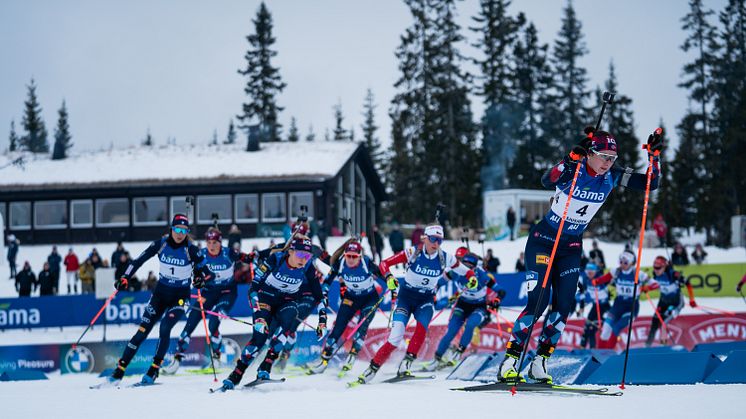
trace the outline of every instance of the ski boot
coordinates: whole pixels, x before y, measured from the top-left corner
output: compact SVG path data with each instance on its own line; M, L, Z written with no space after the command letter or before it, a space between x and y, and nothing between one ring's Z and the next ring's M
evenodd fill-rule
M235 368L230 374L227 379L223 380L222 391L233 390L235 386L239 384L248 365L242 360L239 359L236 364Z
M150 385L154 384L159 375L160 367L159 363L153 363L149 368L146 373L141 380L141 385Z
M356 383L361 384L365 384L370 383L377 373L380 367L372 363L366 369L358 378Z
M321 374L327 369L330 359L326 353L322 353L320 361L315 365L308 367L307 375Z
M552 377L547 372L547 366L548 356L542 355L536 355L530 364L528 376L532 379L538 382L548 384L552 384Z
M400 363L397 372L397 377L411 376L412 374L411 370L412 364L415 359L415 355L407 353Z
M463 346L450 347L450 352L448 355L448 359L444 359L445 365L441 368L437 368L439 369L456 366L460 361L464 351L466 350Z
M283 349L278 358L275 364L276 368L280 371L284 371L287 365L287 363L290 357L290 351L288 350Z
M509 383L514 382L525 382L524 378L520 376L519 372L517 371L519 359L518 357L511 354L507 354L503 360L500 365L497 378L499 382Z
M358 355L356 350L353 348L348 355L343 366L342 367L342 371L346 372L351 370L356 360Z

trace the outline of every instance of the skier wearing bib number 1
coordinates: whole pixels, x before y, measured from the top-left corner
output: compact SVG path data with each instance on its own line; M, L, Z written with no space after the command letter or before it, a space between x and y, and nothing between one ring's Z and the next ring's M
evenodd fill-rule
M547 317L538 341L537 352L529 367L529 377L539 382L552 383L552 378L547 371L547 361L553 352L565 327L567 319L575 304L574 297L580 272L583 231L616 186L645 191L647 180L646 174L634 173L629 169L613 166L617 156L617 145L614 136L604 131L595 131L590 127L585 129L587 136L563 160L549 170L541 179L545 188L556 188L550 210L542 220L531 228L525 249L525 258L527 270L537 272L539 282L544 278L566 203L576 168L580 167L577 180L554 258L547 286L541 301L538 301L542 286L536 286L529 292L527 305L516 321L511 341L507 346L506 354L500 366L497 379L501 382L515 382L525 380L519 375L518 366L524 346L529 343L528 331L536 320L533 315L538 306L540 314L545 310L551 294L551 310ZM646 148L653 158L651 189L657 189L660 172L658 156L663 145L660 130L649 136Z
M414 316L416 323L414 333L410 340L405 356L398 367L397 376L402 377L411 376L411 367L424 341L428 327L434 313L434 299L438 283L447 271L453 271L466 277L468 290L478 287L478 280L474 272L456 259L453 255L445 253L440 247L444 237L442 225L428 225L425 230L423 243L416 248L410 247L382 261L380 265L381 274L385 275L388 288L394 292L398 287L399 291L390 332L387 340L376 353L369 366L358 378L354 384L368 384L404 338L406 326L410 316ZM389 270L389 266L407 263L407 269L401 285Z

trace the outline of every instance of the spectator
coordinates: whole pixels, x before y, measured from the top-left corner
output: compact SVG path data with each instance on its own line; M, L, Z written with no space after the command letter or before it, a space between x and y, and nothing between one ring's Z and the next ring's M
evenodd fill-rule
M49 265L49 270L51 274L54 285L55 293L56 294L59 287L60 266L62 259L58 252L57 247L53 246L51 254L48 256L47 261Z
M125 251L119 254L119 258L115 266L115 271L114 278L121 278L124 274L127 268L131 261L131 259L128 252Z
M233 249L235 248L240 251L240 245L242 237L241 235L241 231L236 224L232 224L229 230L228 235L228 248ZM236 243L238 243L238 248L234 247Z
M57 285L54 279L54 277L50 268L50 265L47 261L43 266L43 270L39 273L37 281L39 288L39 296L49 296L57 294Z
M486 270L491 273L497 273L500 263L499 259L493 255L493 250L488 248L487 254L484 260L483 264Z
M691 254L692 257L697 265L701 265L704 261L708 254L704 250L701 244L697 243L699 244L696 244L695 249Z
M398 223L394 223L392 227L393 228L389 236L389 243L393 253L396 254L404 250L404 238L403 234L399 228Z
M71 294L71 284L73 285L72 289L76 295L78 292L78 281L79 283L78 271L80 267L79 261L77 255L74 253L73 248L69 248L68 254L66 256L64 260L64 264L66 268L67 288L67 294Z
M516 262L516 264L515 268L516 272L524 272L526 271L525 260L525 256L524 252L520 252L520 254Z
M111 257L112 267L116 269L120 266L119 265L121 259L121 255L127 251L124 249L122 241L118 241L117 246ZM120 276L116 276L117 279Z
M599 268L602 273L605 268L605 261L603 253L598 246L598 242L594 239L592 243L592 248L589 254L589 261L595 263Z
M95 270L96 269L103 267L103 262L96 248L93 248L92 252L90 254L88 259L92 264Z
M684 266L689 265L689 261L688 256L684 247L680 242L676 242L674 246L674 250L671 256L671 261L672 265Z
M659 247L664 247L668 244L666 238L668 229L667 225L661 213L656 215L653 224L653 228L659 241Z
M422 237L424 234L424 230L421 223L417 220L415 227L415 228L412 232L411 236L411 240L412 246L416 248L420 245L422 241Z
M38 286L38 283L35 275L31 269L31 267L28 261L25 261L24 265L21 271L16 274L15 279L15 286L16 290L19 294L19 297L29 297L33 291L35 291Z
M150 291L154 290L157 284L158 280L158 278L154 275L153 271L149 271L148 276L145 283L146 287L147 290Z
M82 286L82 294L89 293L93 293L95 284L95 268L92 260L89 258L87 258L79 270L79 276Z
M585 270L585 266L588 264L589 260L585 252L585 250L582 250L581 256L580 259L580 265L581 271L584 270Z
M323 219L319 219L318 222L318 230L317 234L319 239L320 247L325 250L326 250L326 241L328 237L328 233L327 228Z
M128 291L137 292L135 291L140 291L142 288L142 282L138 279L136 275L133 275L128 282L129 282Z
M19 248L19 242L13 234L9 234L7 238L8 244L7 259L9 263L10 273L10 279L14 279L17 273L16 263L16 259Z
M507 225L510 230L510 240L512 241L514 240L514 236L516 220L516 213L512 207L511 205L508 209L506 216Z
M382 235L380 233L377 225L372 226L372 234L368 238L369 245L371 249L372 256L372 260L374 263L382 261L382 252L384 248L384 243Z

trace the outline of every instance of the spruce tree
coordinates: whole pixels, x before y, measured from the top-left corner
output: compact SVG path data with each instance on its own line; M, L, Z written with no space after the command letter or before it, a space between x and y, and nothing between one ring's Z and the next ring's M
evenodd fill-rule
M247 64L245 69L237 71L247 77L247 83L244 90L250 102L243 103L242 114L237 117L243 123L238 127L247 131L247 135L250 126L257 121L262 127L262 141L280 141L281 126L278 121L278 115L284 109L277 104L277 97L287 85L282 81L278 68L272 65L272 58L278 54L272 47L275 42L272 32L273 24L271 15L263 1L254 20L255 33L246 37L250 45L245 55Z
M19 146L19 139L16 133L14 120L11 120L9 139L9 150L10 152L14 152L18 150Z
M674 160L670 164L672 173L671 180L674 198L672 202L676 203L667 215L674 220L668 224L687 228L691 227L704 228L699 210L703 205L707 205L710 199L705 178L704 167L702 163L706 151L699 138L703 137L699 114L690 110L678 125L677 128L680 141ZM675 220L677 216L681 216L681 220Z
M52 159L55 160L65 159L67 156L67 152L72 146L71 140L72 138L69 131L68 114L66 107L65 101L63 101L62 105L58 112L58 121L54 137L55 137Z
M287 140L290 142L298 142L300 138L300 136L299 131L297 127L297 123L295 117L291 117L289 131Z
M590 93L586 86L588 78L586 69L581 66L579 60L588 53L582 30L582 24L577 18L572 2L568 1L567 6L563 9L562 25L554 44L552 58L553 69L555 74L555 93L551 98L555 103L551 105L556 113L552 119L557 119L553 137L550 144L559 151L558 158L569 150L582 136L583 128L591 123L593 118L587 104Z
M31 79L31 83L27 87L27 99L24 104L24 113L22 123L25 133L20 139L21 149L35 153L44 153L49 152L49 146L47 138L47 131L41 115L42 110L36 95L36 87L34 79Z
M211 139L209 144L213 146L218 144L219 143L218 138L217 129L214 129L214 131Z
M311 124L309 127L308 133L306 136L306 140L307 142L311 142L315 141L316 137L313 129L313 125Z
M343 128L344 116L342 110L342 106L340 101L333 107L335 123L335 127L333 133L333 139L336 141L344 141L349 140L349 133Z
M144 146L149 147L153 146L154 145L154 141L151 135L149 127L146 134L146 137L143 139L141 144Z
M233 119L231 119L229 123L229 125L226 137L224 144L234 144L236 143L237 135L234 124Z
M379 128L375 121L375 110L376 106L374 102L374 98L372 90L368 89L364 100L363 109L363 123L361 127L364 142L376 169L380 173L382 169L382 165L383 155L380 142L376 132Z
M659 157L659 166L661 170L661 176L658 189L651 193L651 198L650 207L648 211L648 220L654 220L657 215L661 213L669 227L669 242L670 240L671 226L679 226L683 225L683 215L676 198L680 193L678 190L678 186L673 180L673 174L671 162L671 158L676 151L670 147L669 142L671 135L661 118L658 126L663 129L664 148Z

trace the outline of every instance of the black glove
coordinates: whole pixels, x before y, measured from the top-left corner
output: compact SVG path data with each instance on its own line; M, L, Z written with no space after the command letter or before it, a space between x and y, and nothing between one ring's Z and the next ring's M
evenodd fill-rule
M496 297L490 301L488 305L490 309L496 310L499 309L499 308L501 304L501 298L498 296Z
M573 148L566 158L568 163L571 162L576 163L580 161L588 155L588 150L582 146L578 145Z
M654 156L658 156L662 150L663 146L663 132L661 128L657 128L653 133L649 135L647 142L647 147L648 152Z
M255 255L254 251L250 253L240 253L240 255L239 260L243 263L249 264L254 259Z
M318 324L316 329L316 333L319 338L323 336L326 329L327 317L326 312L327 311L323 308L319 310L318 317Z
M343 282L341 282L340 285L340 297L344 298L345 295L347 291L347 287L345 283Z
M507 294L505 290L503 289L501 289L497 291L497 294L498 298L503 299L506 295Z
M115 281L115 289L120 290L118 291L123 291L128 289L128 278L124 277L121 277Z
M195 275L192 282L193 287L199 289L203 288L206 280L204 276L200 273Z

